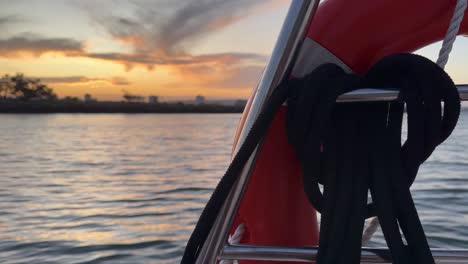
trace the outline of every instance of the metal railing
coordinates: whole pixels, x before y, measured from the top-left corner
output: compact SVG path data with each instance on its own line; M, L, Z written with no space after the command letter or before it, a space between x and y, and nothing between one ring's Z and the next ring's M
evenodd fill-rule
M243 127L235 152L237 152L238 148L244 141L246 136L271 93L277 86L285 76L288 76L293 66L301 45L317 8L319 0L293 0L291 4L276 44L269 61L261 78L257 89L255 93L251 109ZM210 233L207 240L204 245L197 260L196 264L215 263L217 258L222 250L229 234L229 229L233 221L248 180L258 151L254 151L244 168L239 178L234 185L217 218L215 224Z
M259 246L246 245L226 245L220 256L220 259L229 260L247 260L270 261L307 262L315 262L318 251L318 247L297 247L299 248L287 247ZM468 263L468 250L431 249L434 258L437 264L445 264ZM361 263L391 263L389 249L381 248L362 248L361 255Z
M218 260L246 260L292 262L311 262L316 261L318 251L318 247L282 247L272 246L244 245L240 244L238 245L226 245L219 256ZM361 89L341 95L336 101L341 103L352 102L394 101L399 99L399 91L368 88L366 89ZM445 264L468 263L468 250L446 249L431 249L434 258L437 264ZM384 248L361 248L361 263L392 263L391 259L391 255L388 249ZM468 101L468 84L456 85L462 101Z
M205 244L202 248L196 264L216 263L218 259L257 260L300 261L313 261L317 252L317 248L293 248L250 246L235 246L225 245L236 212L248 181L257 153L256 149L247 162L239 178L234 185L218 216ZM305 37L309 24L316 12L319 0L292 0L291 5L269 62L260 80L258 87L255 92L251 109L243 127L235 152L243 142L247 134L271 93L277 86L291 71L302 42ZM398 92L394 91L374 89L362 89L339 96L338 102L391 101L398 99ZM384 249L363 249L363 259L372 259L376 252ZM458 86L462 100L468 100L468 85ZM436 251L434 256L446 256L450 253L454 254L459 251ZM440 263L468 263L468 253L464 253L464 261L454 262L437 262ZM362 263L389 263L374 261ZM372 256L368 256L369 252L375 252Z
M361 102L382 101L389 101L398 100L399 96L398 91L377 89L372 89L361 89L348 93L341 95L337 100L337 102ZM462 101L468 101L468 84L463 85L457 85L458 90Z

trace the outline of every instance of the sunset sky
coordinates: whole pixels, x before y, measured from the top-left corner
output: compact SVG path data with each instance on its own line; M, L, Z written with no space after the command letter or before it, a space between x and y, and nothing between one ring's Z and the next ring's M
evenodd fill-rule
M82 96L89 93L101 100L120 100L124 90L141 95L157 95L163 99L189 98L199 94L212 98L247 98L267 60L275 41L288 7L290 0L125 0L120 1L70 0L0 0L0 74L23 73L29 77L40 78L62 96ZM468 38L458 38L447 69L457 83L468 83ZM440 43L426 48L418 53L433 59L437 56Z

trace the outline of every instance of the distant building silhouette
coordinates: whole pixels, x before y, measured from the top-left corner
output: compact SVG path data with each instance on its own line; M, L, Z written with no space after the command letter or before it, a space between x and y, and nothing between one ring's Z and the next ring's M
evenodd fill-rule
M201 104L205 104L205 97L201 95L197 95L195 99L195 104L199 105Z
M143 103L145 102L145 98L144 96L132 94L125 90L123 90L124 93L123 98L124 98L126 102L131 103Z
M84 102L87 103L91 102L95 102L98 100L94 98L93 98L91 94L85 94L84 97Z
M159 100L158 96L149 96L148 99L148 103L151 104L157 104L159 103L158 99Z

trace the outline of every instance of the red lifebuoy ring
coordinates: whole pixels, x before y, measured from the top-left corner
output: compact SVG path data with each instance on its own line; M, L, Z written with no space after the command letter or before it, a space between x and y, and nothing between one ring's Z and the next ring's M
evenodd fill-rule
M355 1L339 0L327 0L320 5L308 31L301 53L307 57L307 42L317 43L344 63L349 69L357 73L363 73L375 62L386 55L402 52L411 52L443 38L446 32L457 0L415 0L411 1L399 0L384 1L366 0ZM316 245L318 241L318 229L316 213L303 192L301 171L295 156L287 141L285 130L285 109L283 108L276 116L264 142L252 173L231 231L232 234L239 223L243 223L247 229L240 243L263 245L298 246ZM460 34L468 34L468 19L465 19L460 28ZM296 69L310 71L309 66L305 65L296 65ZM303 63L305 58L299 58L298 63ZM240 263L255 263L247 260ZM246 107L245 117L250 108ZM239 127L243 126L243 117Z

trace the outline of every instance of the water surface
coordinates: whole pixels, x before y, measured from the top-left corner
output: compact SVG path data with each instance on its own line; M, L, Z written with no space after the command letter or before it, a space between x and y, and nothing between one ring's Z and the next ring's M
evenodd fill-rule
M178 263L187 239L202 209L218 180L228 165L232 141L239 118L238 114L211 115L207 114L88 114L56 114L52 115L0 115L0 212L0 263ZM468 116L466 112L453 136L437 150L421 171L413 190L416 202L432 247L468 247ZM372 245L383 246L381 235L377 235Z

